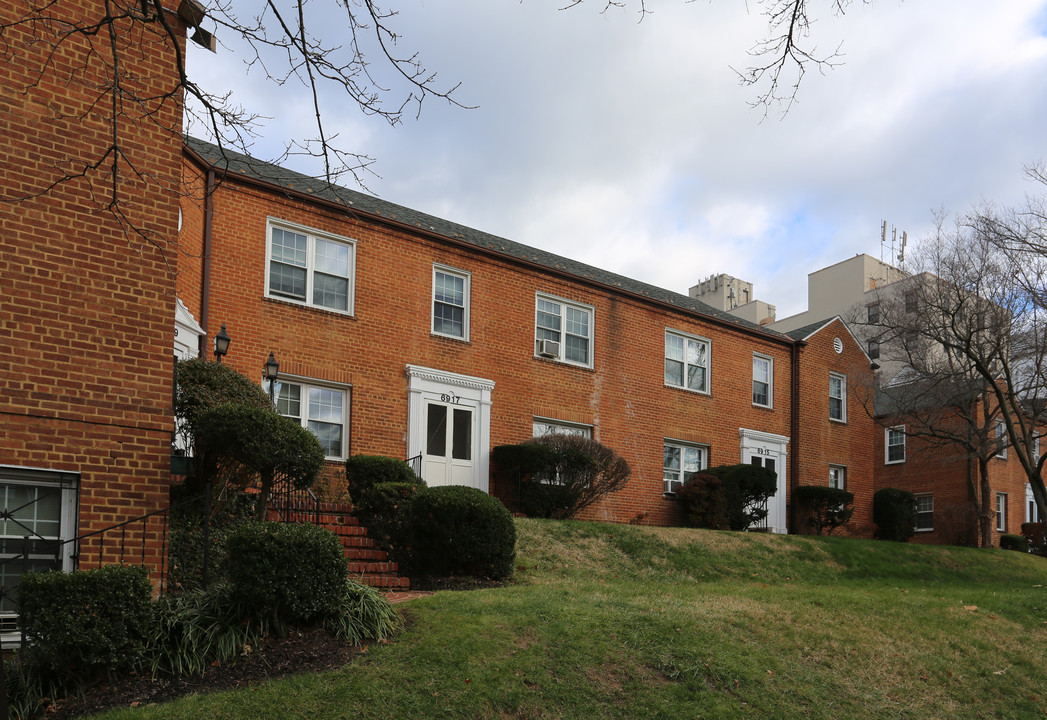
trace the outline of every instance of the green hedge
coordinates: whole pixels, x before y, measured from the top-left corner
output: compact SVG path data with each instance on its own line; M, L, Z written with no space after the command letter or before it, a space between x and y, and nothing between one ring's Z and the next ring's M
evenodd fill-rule
M1000 549L1024 552L1028 552L1029 546L1026 538L1021 535L1005 534L1000 537L999 545Z
M915 504L915 496L911 492L893 488L884 488L875 493L873 499L873 519L877 526L875 537L892 541L905 542L915 534L916 511Z
M19 622L29 642L26 652L31 664L45 673L53 673L62 678L89 678L102 672L111 673L133 669L143 659L151 617L151 587L147 568L127 566L108 566L99 569L66 573L56 571L24 574L19 583L20 605Z
M412 571L418 574L430 576L466 575L494 579L505 579L514 569L516 532L511 515L501 502L481 490L459 486L443 486L420 490L411 497L407 518L411 531L412 545L410 559Z
M827 529L830 536L834 529L847 523L853 515L853 506L854 494L845 490L823 486L801 486L796 489L795 496L795 502L808 513L807 524L817 535L821 535L823 530Z
M404 461L388 457L373 455L355 455L348 458L346 462L346 475L349 494L355 504L360 501L364 500L364 496L376 485L387 483L406 483L421 484L421 480L417 477L411 467Z
M332 532L318 526L268 522L252 522L241 525L231 532L226 542L227 562L226 572L230 585L230 597L242 617L270 624L279 634L290 624L307 624L321 620L337 611L347 576L347 565L340 542Z
M676 498L683 508L685 526L721 530L730 529L727 498L722 479L710 473L703 472L692 475L676 492Z

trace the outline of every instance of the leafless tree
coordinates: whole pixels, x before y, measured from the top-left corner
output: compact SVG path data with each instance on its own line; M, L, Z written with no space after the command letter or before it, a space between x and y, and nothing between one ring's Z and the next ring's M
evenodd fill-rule
M997 229L1002 218L979 210L962 218L950 229L940 220L936 235L922 243L912 260L913 275L883 288L878 295L878 321L862 329L879 339L882 362L900 364L904 369L875 388L875 408L870 394L866 406L885 423L906 422L906 433L932 442L962 446L978 471L968 470L969 491L977 506L983 544L991 537L992 501L989 485L989 461L1005 448L1019 461L1031 485L1041 513L1047 508L1047 498L1041 473L1045 458L1036 453L1045 420L1047 341L1045 307L1036 303L1036 287L1026 287L1027 273L1022 253L1009 254Z

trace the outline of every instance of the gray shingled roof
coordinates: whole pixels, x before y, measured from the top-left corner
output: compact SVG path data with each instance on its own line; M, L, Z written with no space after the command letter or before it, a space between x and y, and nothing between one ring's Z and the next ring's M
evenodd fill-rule
M300 194L343 205L348 209L392 220L452 239L468 243L488 251L527 261L573 275L579 278L676 306L681 309L781 340L787 340L786 335L721 311L699 300L585 264L580 262L461 225L280 167L195 138L185 137L185 144L218 171L226 171L263 181Z
M825 319L821 320L802 327L785 332L785 334L797 341L803 341L808 337L821 329L837 317L835 315Z

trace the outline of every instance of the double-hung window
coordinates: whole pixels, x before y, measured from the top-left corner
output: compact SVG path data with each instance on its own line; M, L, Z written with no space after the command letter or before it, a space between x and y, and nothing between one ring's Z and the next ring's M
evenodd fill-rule
M996 529L998 532L1007 533L1007 494L1002 492L997 492L995 496L996 504Z
M868 340L868 355L871 360L875 360L880 358L880 345L879 341L875 340Z
M906 438L904 426L889 427L885 429L885 464L892 464L905 462L906 456Z
M934 507L933 494L928 493L915 495L915 511L916 519L915 530L919 532L933 531L934 527L933 520Z
M835 489L846 490L846 467L837 465L829 465L829 487Z
M74 570L75 543L71 542L76 532L76 503L78 476L72 473L3 466L0 470L0 585L0 634L5 647L17 641L17 587L23 572L40 572L54 569L68 571Z
M672 440L665 440L663 448L663 492L667 494L673 494L694 475L708 466L708 448Z
M995 457L1001 459L1007 459L1007 431L1005 421L997 419L995 429L996 443L997 451Z
M347 387L319 385L302 379L277 380L276 393L276 409L282 415L294 420L317 436L324 449L326 459L344 459L346 455L346 443L349 418L349 391Z
M710 344L708 340L671 331L665 331L665 384L703 393L709 393L709 366Z
M773 406L773 359L767 356L754 353L753 358L753 405L769 408Z
M536 354L540 357L544 357L587 367L593 367L593 307L549 296L538 294L536 298Z
M470 273L439 265L434 265L433 280L433 299L432 332L439 335L465 340L469 338Z
M297 225L270 220L268 227L267 260L267 296L349 314L353 312L355 244L352 240L331 235Z
M829 382L829 419L846 423L847 418L846 407L846 376L835 373L830 373Z

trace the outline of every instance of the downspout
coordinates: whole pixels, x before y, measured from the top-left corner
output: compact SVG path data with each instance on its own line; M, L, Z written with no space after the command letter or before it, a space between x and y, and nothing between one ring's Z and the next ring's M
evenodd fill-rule
M790 418L791 452L789 458L789 489L787 521L788 525L787 530L791 533L796 532L796 513L795 492L798 485L798 481L800 446L800 426L798 409L800 404L799 367L800 341L794 341L791 347L791 391Z
M213 169L208 169L206 179L203 232L203 258L201 280L201 314L200 323L206 333L199 338L199 354L202 359L208 359L209 305L210 295L209 291L211 270L212 240L213 214L213 195L215 188L215 174Z

